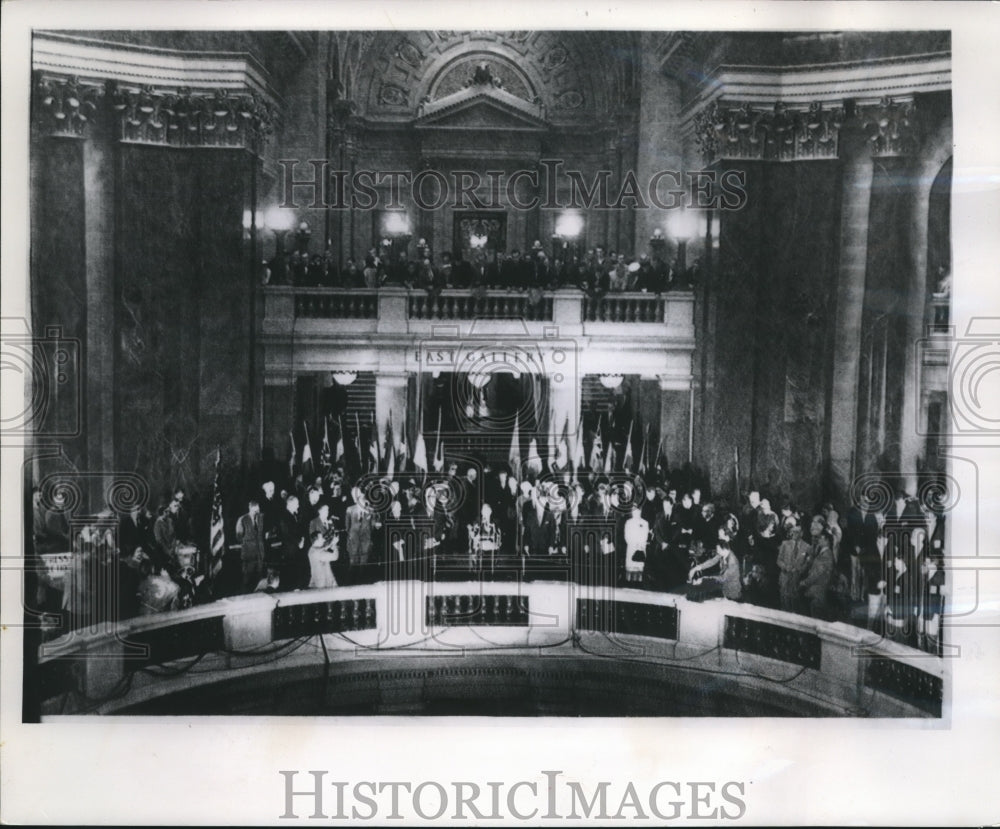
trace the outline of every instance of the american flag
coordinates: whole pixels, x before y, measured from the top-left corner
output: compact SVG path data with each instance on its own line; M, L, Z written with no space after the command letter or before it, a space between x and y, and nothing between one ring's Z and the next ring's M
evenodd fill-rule
M225 540L221 485L221 446L217 451L216 473L214 482L210 534L211 563L210 568L210 575L213 579L221 569L225 550Z

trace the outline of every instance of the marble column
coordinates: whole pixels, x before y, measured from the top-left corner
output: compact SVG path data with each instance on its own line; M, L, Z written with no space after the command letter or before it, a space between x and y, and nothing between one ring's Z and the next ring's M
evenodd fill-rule
M942 166L952 154L951 136L953 127L946 121L924 144L920 158L912 166L912 180L915 186L909 223L909 242L912 268L907 286L905 315L906 331L900 447L900 473L903 477L908 492L915 495L919 484L918 469L926 464L928 459L920 457L925 447L926 424L924 420L926 403L922 395L921 339L927 335L927 307L929 286L927 271L928 233L931 189Z
M840 134L840 148L843 161L840 231L840 263L838 277L830 426L830 465L834 490L845 494L850 488L853 475L860 471L854 468L856 441L859 369L868 249L869 214L873 169L869 147L860 131L851 130L845 125Z
M647 188L651 178L660 170L682 170L682 149L677 120L680 96L677 84L666 76L662 68L658 48L662 33L644 32L641 37L641 86L635 170L641 188ZM668 213L652 205L647 209L635 211L633 250L638 254L645 251L654 228L664 228ZM662 178L659 190L661 201L668 201L667 191L677 187L673 178Z
M692 401L692 390L691 377L668 374L658 376L661 397L660 420L660 435L670 468L676 469L692 459L691 405Z
M83 169L86 198L84 219L85 235L85 267L87 291L87 312L85 378L85 392L87 463L90 473L98 473L91 479L102 491L91 493L91 503L99 508L104 504L98 504L116 468L114 424L114 387L115 331L114 312L116 299L114 254L116 242L114 189L116 180L114 151L106 141L86 141L83 146Z

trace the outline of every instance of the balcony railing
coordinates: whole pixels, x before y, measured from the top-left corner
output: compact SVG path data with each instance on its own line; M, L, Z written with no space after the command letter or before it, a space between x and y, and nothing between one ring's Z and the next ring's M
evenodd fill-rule
M584 320L592 322L660 323L665 321L665 301L663 296L643 294L623 294L619 295L608 295L598 298L585 297L583 307Z
M375 319L378 317L378 294L373 291L307 291L297 290L295 294L295 318Z
M611 666L625 702L631 696L629 667L639 664L647 681L652 670L664 688L673 687L694 669L699 684L724 679L726 695L744 696L749 711L767 688L769 713L776 706L801 716L805 699L817 706L805 709L810 716L941 717L948 676L941 658L886 640L869 631L719 598L697 603L677 595L634 589L613 589L592 594L592 584L571 589L544 579L527 583L516 578L505 582L469 581L430 585L418 580L397 581L388 595L384 583L235 597L182 610L105 623L46 642L39 650L36 676L43 714L129 713L131 707L157 698L169 707L169 695L218 682L261 681L260 654L275 653L286 642L320 636L323 645L268 658L278 660L269 670L285 673L304 664L324 666L333 682L350 674L359 647L378 656L376 670L396 671L415 654L429 656L444 647L485 660L516 659L514 676L523 677L550 661L536 655L540 647L555 657L587 658L588 677L597 665ZM482 679L478 672L466 686L459 675L441 677L451 695L458 691L469 700L482 698ZM420 697L428 690L423 667L415 678ZM411 597L387 608L386 595ZM188 672L193 657L201 663L198 671ZM86 659L101 669L80 669ZM391 688L402 688L397 673ZM635 658L621 659L625 648ZM156 664L167 669L143 670Z
M430 295L422 292L409 294L407 309L408 319L425 320L462 320L514 318L551 321L553 312L553 299L551 295L543 295L533 300L529 295L498 292L474 295L464 292L443 292L438 295Z
M364 290L294 287L268 287L263 290L265 302L265 318L274 321L285 319L336 319L341 320L460 321L510 319L557 323L573 326L608 323L659 325L666 324L678 333L693 326L693 296L688 292L673 292L665 294L629 293L609 294L599 298L588 297L578 290L562 290L533 294L496 290L473 293L461 290L446 290L436 294L402 288L384 288L380 290Z

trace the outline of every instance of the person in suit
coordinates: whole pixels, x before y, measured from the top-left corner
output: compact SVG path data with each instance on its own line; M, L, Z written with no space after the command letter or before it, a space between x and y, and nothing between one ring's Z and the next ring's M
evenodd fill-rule
M286 508L281 517L278 529L278 536L280 543L281 584L284 589L289 590L300 589L307 586L309 574L307 552L299 514L299 499L295 494L286 497Z
M465 533L468 527L474 524L479 520L481 507L481 500L478 482L478 470L474 465L469 467L461 481L462 500L458 512L458 519L461 525L461 532Z
M697 578L702 572L718 566L718 574L707 577L716 582L721 586L723 597L735 601L740 601L742 597L742 580L739 563L729 542L720 539L717 543L715 555L690 569L687 579L696 585L702 580Z
M274 480L267 480L262 484L258 499L260 507L262 522L267 553L276 561L280 558L280 540L278 536L278 530L284 510L283 502L276 496Z
M155 542L153 536L153 521L149 510L143 507L135 507L121 518L119 526L119 545L122 555L127 558L131 556L138 547L148 551Z
M154 562L160 566L166 566L172 559L178 539L176 525L176 519L181 505L175 500L171 500L163 509L153 525L153 533L155 544L154 550L150 551Z
M794 612L799 590L799 584L802 573L808 562L811 551L810 545L802 539L802 531L800 526L794 526L789 529L789 537L780 544L777 559L777 565L779 572L779 597L781 609L788 612Z
M493 513L491 505L485 502L481 507L480 520L468 526L467 530L469 538L469 569L475 569L488 561L492 569L501 544L501 532L497 524L493 520Z
M364 495L356 486L352 492L355 502L347 511L345 520L346 546L351 570L350 575L351 583L361 583L361 580L368 577L368 570L372 555L374 530L382 527L370 508Z
M676 531L676 526L672 517L673 501L665 494L660 503L660 512L653 523L653 539L649 547L644 575L655 588L667 589L683 582L683 577L678 578L672 565L671 549Z
M547 538L547 555L567 556L568 552L568 520L567 509L569 505L566 499L558 497L550 497L545 518L545 534ZM572 502L572 494L568 500Z
M266 553L263 519L259 503L256 499L251 499L248 504L248 512L238 519L236 527L236 537L241 546L240 557L242 573L242 592L247 593L253 592L263 576Z
M522 508L522 551L524 555L535 556L548 555L548 529L546 525L546 505L543 497L536 489L533 493L531 499L525 502Z
M828 611L827 604L827 596L834 570L834 563L831 537L824 518L820 515L815 515L809 528L812 538L811 549L808 560L801 574L799 585L801 609L813 618L826 619Z
M338 586L331 567L340 557L336 534L329 520L329 505L320 502L315 519L310 522L309 529L310 546L308 552L310 571L309 588L326 588Z

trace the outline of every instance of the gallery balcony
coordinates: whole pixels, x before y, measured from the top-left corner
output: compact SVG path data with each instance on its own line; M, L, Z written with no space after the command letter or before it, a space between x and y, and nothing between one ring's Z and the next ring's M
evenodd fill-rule
M441 326L458 327L460 335L475 331L510 329L511 324L522 325L528 335L550 336L553 325L558 326L560 336L571 336L656 341L673 348L694 347L694 294L688 290L657 294L637 292L609 294L595 299L576 289L567 289L534 294L497 289L473 293L466 290L445 290L435 295L404 288L382 288L378 290L293 287L266 287L262 289L264 310L261 332L265 341L280 342L288 338L340 338L367 335L403 340L430 334Z

